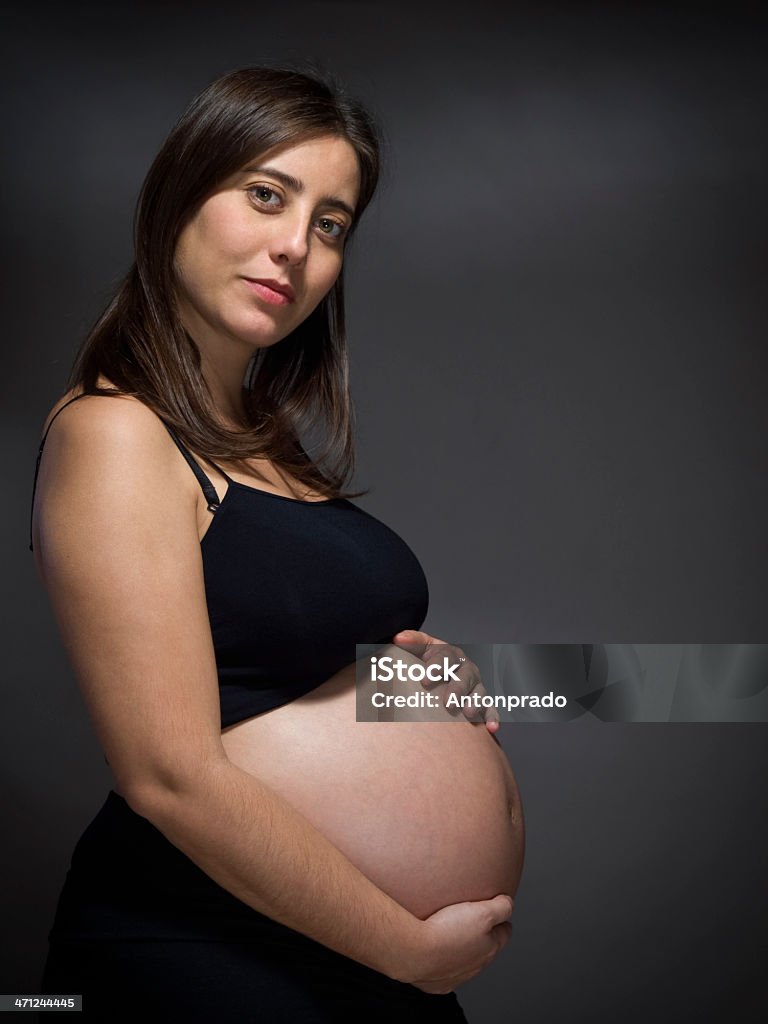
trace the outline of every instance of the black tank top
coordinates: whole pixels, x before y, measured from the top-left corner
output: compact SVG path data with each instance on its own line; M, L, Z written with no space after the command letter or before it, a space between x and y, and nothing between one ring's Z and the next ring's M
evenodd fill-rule
M400 629L420 629L428 610L428 587L422 568L410 548L394 531L347 499L308 501L281 496L233 480L216 465L229 486L221 501L211 481L168 424L164 424L198 480L214 517L201 541L206 597L218 673L222 728L295 700L356 660L355 644L387 644ZM43 447L54 418L80 394L58 409L40 443L32 490L32 509Z

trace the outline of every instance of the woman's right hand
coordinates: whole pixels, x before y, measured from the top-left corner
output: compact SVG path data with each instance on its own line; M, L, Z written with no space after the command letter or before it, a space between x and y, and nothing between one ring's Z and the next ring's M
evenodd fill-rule
M441 909L422 922L416 955L411 956L405 974L401 979L430 994L446 994L472 978L490 963L507 942L511 933L511 925L508 920L514 907L513 898L503 894L489 900L458 903Z

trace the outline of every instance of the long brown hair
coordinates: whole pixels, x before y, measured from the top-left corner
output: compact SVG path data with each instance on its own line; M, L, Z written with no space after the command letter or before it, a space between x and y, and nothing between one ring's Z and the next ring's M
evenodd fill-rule
M83 342L70 373L68 386L93 394L116 394L96 384L100 374L109 379L119 394L136 396L172 426L195 454L215 461L267 457L284 467L304 485L329 496L353 497L362 493L342 489L354 469L353 412L349 388L344 305L343 268L332 289L310 315L279 343L257 350L245 376L243 398L246 420L242 430L231 430L218 421L202 371L200 351L182 325L176 309L173 259L179 232L216 188L248 161L280 144L326 135L343 136L356 151L360 169L360 190L352 230L373 196L380 170L380 135L369 113L327 74L284 66L245 67L218 78L194 99L170 133L156 157L142 185L134 217L135 260L120 287ZM312 435L311 457L303 447L302 432Z

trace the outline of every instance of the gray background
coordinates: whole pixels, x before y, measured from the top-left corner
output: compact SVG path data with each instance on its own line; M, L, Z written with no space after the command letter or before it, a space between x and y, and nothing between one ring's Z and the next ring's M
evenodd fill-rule
M191 96L220 73L262 59L315 57L340 75L383 119L389 143L385 184L356 241L349 272L352 379L359 417L360 483L374 488L361 504L402 533L422 560L433 594L427 630L453 643L754 642L766 641L766 217L768 38L756 8L596 4L498 6L488 3L222 3L44 7L6 4L3 224L5 231L2 414L7 454L5 603L6 713L3 717L3 947L0 992L37 991L47 930L74 842L112 782L95 743L27 548L28 502L40 425L60 392L76 346L130 261L130 218L138 187L158 146ZM503 726L502 738L518 777L527 813L528 853L510 945L489 971L459 991L470 1022L752 1021L766 1009L766 726L605 725L586 717L573 724Z

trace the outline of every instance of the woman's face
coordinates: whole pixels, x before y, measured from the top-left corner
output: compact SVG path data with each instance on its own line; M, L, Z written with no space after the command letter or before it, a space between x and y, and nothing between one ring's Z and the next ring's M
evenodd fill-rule
M285 337L314 310L336 281L342 266L345 236L351 227L360 184L358 158L349 142L337 136L326 136L275 148L250 162L207 199L180 233L175 254L178 305L184 327L209 356L233 343L249 356L255 348L269 346Z

